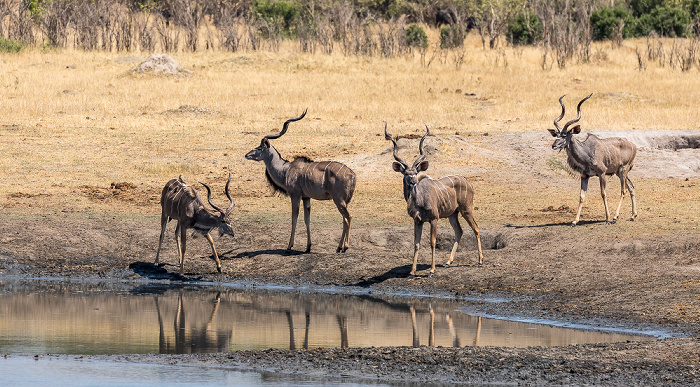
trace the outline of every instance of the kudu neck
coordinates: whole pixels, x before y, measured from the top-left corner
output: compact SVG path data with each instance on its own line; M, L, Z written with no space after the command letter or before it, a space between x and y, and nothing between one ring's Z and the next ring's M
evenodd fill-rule
M286 174L289 168L290 163L286 160L282 158L278 151L270 144L269 152L264 159L265 166L271 178L277 183L282 186L284 186Z

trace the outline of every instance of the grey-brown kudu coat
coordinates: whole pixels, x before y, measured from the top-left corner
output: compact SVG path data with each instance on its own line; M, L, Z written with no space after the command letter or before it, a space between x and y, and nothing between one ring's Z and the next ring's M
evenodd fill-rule
M577 118L566 123L562 129L559 124L565 113L565 107L563 102L564 94L559 100L562 110L560 116L554 120L555 129L548 129L552 136L556 138L552 146L554 150L566 149L568 166L576 173L580 175L581 181L580 199L576 217L571 226L575 226L579 221L590 177L598 176L606 215L606 224L616 223L625 194L625 186L629 190L632 204L632 217L628 220L633 221L637 216L635 193L634 187L628 176L629 171L631 170L636 153L636 146L625 138L617 137L602 139L590 133L584 141L578 140L572 136L581 132L579 124L570 129L570 125L577 123L581 117L581 105L593 95L591 94L580 101L577 106ZM621 186L620 200L613 218L611 219L607 201L605 176L617 175L620 180Z
M460 213L475 233L478 249L478 265L482 266L483 260L479 228L474 218L474 190L472 186L463 176L451 175L436 180L426 176L418 176L419 173L428 169L428 161L424 161L426 154L423 148L423 142L429 134L429 130L426 125L426 133L421 139L419 145L420 156L416 159L411 167L398 156L398 145L392 136L388 134L385 124L385 138L393 142L393 155L396 161L391 165L395 171L403 174L403 190L409 216L414 219L414 258L410 275L414 277L417 267L417 260L424 221L431 224L431 244L432 260L430 275L435 273L435 252L438 220L442 218L448 218L455 234L455 241L449 258L445 268L452 264L458 245L463 233L458 217Z
M301 116L287 120L284 124L281 132L277 134L267 135L261 140L260 146L252 150L245 155L246 159L265 162L266 177L273 189L289 196L292 204L292 229L287 251L293 247L300 202L304 204L304 217L307 234L307 253L311 248L310 225L310 199L323 200L332 200L343 217L343 231L336 252L345 252L349 246L349 234L352 218L347 208L352 198L356 183L356 175L350 168L341 163L333 161L325 161L315 162L303 157L298 157L291 162L284 159L272 145L269 140L278 138L285 134L290 123L300 120L305 116L306 110Z
M217 271L221 272L221 264L210 233L217 227L222 235L234 236L230 221L230 214L235 204L229 192L229 185L231 180L230 173L225 188L225 193L230 202L229 206L225 211L211 202L211 189L205 184L200 182L207 190L207 200L215 211L213 212L207 209L194 188L188 185L180 178L170 180L163 188L161 198L162 213L161 218L161 230L155 263L159 264L159 255L167 223L173 218L177 221L175 236L178 249L178 258L180 274L184 272L184 258L186 247L187 229L193 229L193 236L202 235L207 239L211 246L217 266Z

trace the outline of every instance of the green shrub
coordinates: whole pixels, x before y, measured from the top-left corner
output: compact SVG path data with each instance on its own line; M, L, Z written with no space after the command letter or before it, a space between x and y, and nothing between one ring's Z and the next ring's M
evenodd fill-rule
M689 27L691 20L689 12L677 7L658 7L651 11L650 15L654 23L654 29L660 36L681 37L685 37L689 35Z
M426 49L428 46L428 38L426 33L421 27L414 23L409 25L404 31L405 35L406 45L410 47L413 47L421 49Z
M464 29L458 25L451 26L445 26L441 28L440 33L440 47L443 49L451 49L459 47L463 45L466 35Z
M18 41L10 39L6 39L0 36L0 52L5 53L18 53L24 48L24 44Z
M625 23L622 30L622 38L633 37L636 21L628 10L619 6L614 8L605 6L593 12L590 19L593 32L593 40L601 40L612 39L616 35L621 22Z
M256 0L253 6L256 13L266 21L271 24L281 23L282 28L288 35L292 33L292 27L299 15L299 7L292 1L286 1L282 0L278 1L270 0Z
M634 30L634 36L647 36L651 31L655 31L659 36L678 37L685 37L689 35L690 31L690 26L691 20L690 13L680 8L674 7L657 7L647 14L641 15L637 20Z
M630 4L630 8L632 12L635 17L640 17L643 15L651 13L651 11L659 7L664 6L664 0L631 0L629 4Z
M508 38L511 44L516 45L530 45L535 44L541 40L543 36L543 26L539 18L533 13L527 11L527 14L523 13L518 14L514 19L510 20L508 27Z

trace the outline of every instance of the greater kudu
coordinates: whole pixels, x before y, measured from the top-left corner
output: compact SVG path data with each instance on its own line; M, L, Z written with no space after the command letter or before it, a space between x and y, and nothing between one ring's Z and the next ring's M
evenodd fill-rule
M625 138L615 137L602 139L590 133L584 141L576 140L572 134L577 134L581 131L579 124L570 129L570 125L577 123L581 117L581 106L583 102L590 98L592 94L579 101L577 108L577 118L566 123L562 129L559 124L565 113L565 107L563 102L564 94L559 100L562 110L561 114L554 122L555 129L548 129L552 136L557 137L552 146L553 150L567 149L567 161L570 168L581 176L581 184L580 199L576 217L571 226L575 226L579 221L590 177L597 176L600 182L601 195L604 203L606 215L606 225L617 221L625 194L625 185L629 191L632 203L632 217L628 220L633 221L637 215L634 187L628 176L628 172L631 170L636 153L636 146ZM614 218L610 219L610 213L606 197L606 183L605 176L618 175L621 185L621 195Z
M188 185L180 178L170 180L162 190L161 201L162 210L161 221L161 231L155 264L159 264L159 255L167 223L174 218L177 222L175 233L175 238L178 248L178 260L181 274L184 270L184 256L186 248L187 229L193 229L193 237L203 234L210 244L216 261L218 273L222 271L221 264L210 233L213 229L218 228L221 235L234 236L231 224L230 214L235 204L229 192L229 186L231 179L230 173L225 188L225 193L230 202L229 206L225 211L211 202L211 190L206 184L199 182L207 189L207 200L216 213L212 212L206 208L194 188Z
M281 132L263 137L259 146L246 154L245 159L264 162L266 167L265 175L273 189L289 196L292 204L292 229L287 251L293 247L300 201L304 203L304 217L307 234L307 253L311 248L310 225L310 199L323 200L332 199L343 218L343 231L336 252L345 252L349 245L349 234L352 217L347 209L353 195L356 183L356 174L344 164L333 161L314 162L305 157L297 157L291 162L283 159L279 153L271 144L269 140L278 138L285 134L290 123L300 120L305 116L306 110L301 116L287 120L284 124Z
M475 233L478 249L478 265L482 265L483 260L479 228L473 216L473 206L474 190L464 177L452 175L435 180L423 175L418 178L418 174L428 169L428 161L423 160L427 157L422 144L430 131L426 125L426 133L421 139L419 145L420 156L416 159L411 167L398 156L398 145L392 136L388 134L385 123L385 138L393 142L393 155L396 161L391 165L395 171L403 174L403 189L409 215L414 219L414 257L412 269L409 275L415 275L419 248L422 234L423 222L429 222L431 226L431 240L432 262L430 273L431 277L435 271L435 247L437 235L437 223L440 218L449 218L455 234L455 241L448 261L445 267L449 267L453 260L463 233L458 217L460 213Z

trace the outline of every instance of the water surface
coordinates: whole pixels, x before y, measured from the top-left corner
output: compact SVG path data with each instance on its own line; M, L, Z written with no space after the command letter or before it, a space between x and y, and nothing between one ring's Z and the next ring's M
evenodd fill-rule
M164 286L139 286L57 281L0 281L0 354L177 354L222 352L249 349L294 349L328 347L415 346L423 345L451 347L476 346L556 346L586 343L652 339L643 336L572 329L478 317L458 311L463 305L460 301L403 297L376 297L368 295L346 295L278 290L186 285L176 287Z

